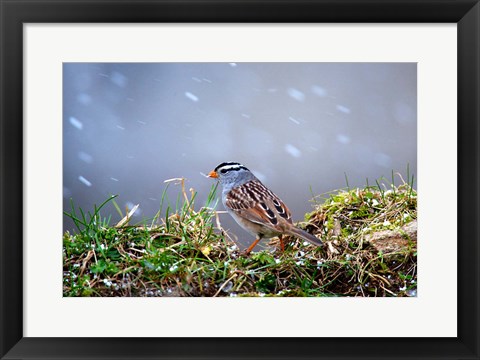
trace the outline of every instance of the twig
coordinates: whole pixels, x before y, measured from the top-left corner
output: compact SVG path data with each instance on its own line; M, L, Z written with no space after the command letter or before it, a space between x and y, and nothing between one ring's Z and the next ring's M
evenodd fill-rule
M226 285L229 282L238 275L236 274L238 273L234 273L231 277L224 282L215 294L214 297L218 296L221 291Z

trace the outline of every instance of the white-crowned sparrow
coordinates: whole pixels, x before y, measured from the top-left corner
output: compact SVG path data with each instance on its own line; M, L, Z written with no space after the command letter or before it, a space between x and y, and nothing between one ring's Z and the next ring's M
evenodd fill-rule
M256 237L256 239L249 247L246 251L247 255L262 238L271 238L277 236L280 238L280 244L283 252L284 248L282 235L287 234L303 239L317 246L322 246L323 244L319 239L305 231L294 226L291 217L290 211L284 203L244 166L237 162L223 162L207 175L212 178L218 178L223 188L222 195L222 201L229 214L234 218L239 225Z

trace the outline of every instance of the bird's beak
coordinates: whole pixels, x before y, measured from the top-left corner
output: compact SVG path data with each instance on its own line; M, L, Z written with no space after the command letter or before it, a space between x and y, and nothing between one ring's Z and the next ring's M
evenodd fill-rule
M212 171L206 176L213 178L218 178L218 176L217 172L213 171Z

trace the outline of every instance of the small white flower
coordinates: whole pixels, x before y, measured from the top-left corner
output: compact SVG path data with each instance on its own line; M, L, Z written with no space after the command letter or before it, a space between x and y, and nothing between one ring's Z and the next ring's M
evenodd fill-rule
M275 263L278 264L282 261L279 259L275 259Z

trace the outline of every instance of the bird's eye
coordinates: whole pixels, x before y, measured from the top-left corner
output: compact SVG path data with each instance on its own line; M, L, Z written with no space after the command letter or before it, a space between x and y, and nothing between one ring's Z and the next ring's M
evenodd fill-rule
M223 174L224 174L228 171L225 169L223 169L219 171Z

